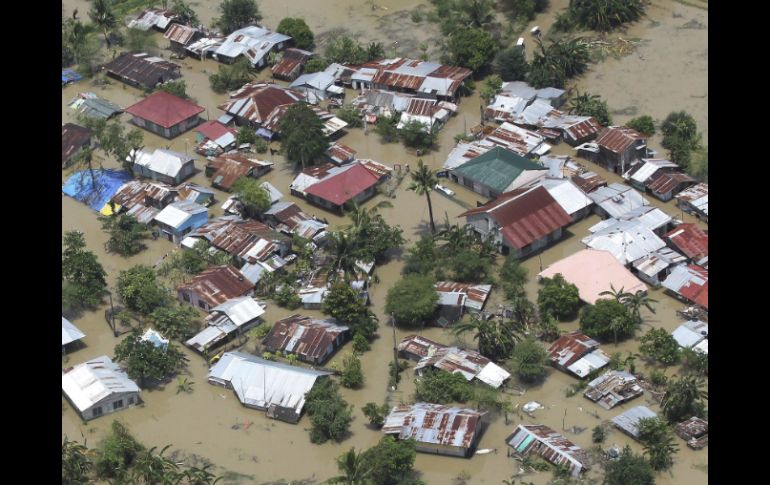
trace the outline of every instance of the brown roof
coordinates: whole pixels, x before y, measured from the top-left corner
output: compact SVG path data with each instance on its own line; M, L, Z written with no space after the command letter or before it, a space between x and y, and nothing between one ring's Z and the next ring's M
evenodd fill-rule
M665 236L675 247L689 258L696 261L704 257L708 256L708 233L692 223L683 223L665 235Z
M548 350L549 358L553 364L566 368L573 364L581 358L587 353L599 347L599 343L579 331L575 331L562 336L554 342Z
M270 119L270 115L277 107L291 105L305 98L300 92L272 84L258 83L250 83L245 85L239 90L233 93L229 100L219 106L219 108L231 114L247 119L256 123L264 123Z
M292 231L301 221L311 219L311 217L304 213L302 210L297 204L290 202L285 208L272 214L277 219L279 223L284 224Z
M197 294L199 299L205 302L212 308L223 303L229 299L244 296L255 286L239 271L230 265L208 268L197 275L189 282L182 285L177 288L178 291L186 290Z
M437 106L435 100L415 98L410 100L405 112L409 114L415 115L432 117L435 113L441 109L441 108Z
M154 88L157 84L181 77L180 66L171 62L152 57L142 53L124 53L119 56L104 66L105 70L110 74L130 83L138 84L147 88Z
M431 347L438 349L446 348L447 346L436 342L422 336L416 335L410 335L403 338L397 346L398 351L419 356L421 358L427 357Z
M129 113L137 117L151 122L166 128L170 128L188 119L196 116L206 109L184 99L163 91L158 91L126 109L125 112Z
M264 167L257 159L251 159L240 153L235 152L221 155L208 162L206 166L206 171L213 170L211 177L213 184L227 191L231 190L234 183L241 177L248 176L254 171Z
M357 152L353 149L336 141L327 151L327 155L331 158L339 163L344 163L348 161L352 161L354 159Z
M574 175L571 179L585 194L589 194L598 188L603 186L607 186L607 181L599 175L593 172L585 172L585 173Z
M303 360L313 362L324 360L330 355L328 350L330 346L335 346L335 342L340 335L347 331L348 327L338 325L335 319L318 320L311 317L296 314L275 322L270 332L263 341L266 348L271 351L279 350L296 354Z
M227 217L210 222L192 232L189 236L204 236L211 245L230 254L246 260L252 264L263 260L277 250L277 245L274 240L284 239L263 223L252 220L236 220Z
M637 140L646 140L646 137L637 131L625 126L614 126L606 128L600 134L596 142L600 146L605 148L614 153L620 154L636 143Z
M593 117L589 117L588 119L575 124L563 130L570 134L575 140L581 140L593 136L601 130L601 125Z
M303 50L295 48L288 48L283 51L282 59L271 68L272 72L275 77L293 80L299 73L302 67L313 55L313 53Z
M169 40L186 46L192 42L198 34L202 34L202 32L196 28L180 24L175 23L170 25L167 31L165 32L164 37Z
M82 146L90 143L91 133L90 129L71 123L62 124L62 166L64 166L69 160L72 155Z
M571 223L571 218L543 186L539 186L533 189L519 189L503 194L496 199L480 207L465 212L459 217L482 213L486 213L499 224L503 236L513 246L520 249Z
M655 174L646 184L646 187L651 191L664 194L674 190L684 184L696 184L697 180L686 174L682 173L663 173L659 174Z

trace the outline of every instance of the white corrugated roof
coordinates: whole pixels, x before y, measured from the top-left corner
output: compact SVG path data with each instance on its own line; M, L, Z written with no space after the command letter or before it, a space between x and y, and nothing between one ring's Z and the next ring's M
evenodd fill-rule
M188 346L192 347L200 351L202 351L210 347L218 341L226 337L227 333L218 327L216 326L208 326L184 343Z
M269 194L271 199L271 203L273 204L279 201L284 195L274 186L268 182L264 182L259 185L267 190Z
M62 346L85 337L85 334L76 327L68 320L62 316Z
M231 299L213 308L210 312L221 312L227 315L236 326L240 326L253 320L259 317L265 313L265 309L250 297L246 296Z
M510 373L501 367L491 362L490 361L479 373L476 378L494 388L499 388L503 383L506 380L510 377Z
M642 159L643 165L634 174L629 177L630 170L623 175L623 178L633 180L640 183L644 183L648 179L658 170L662 168L677 168L678 165L668 160L662 159Z
M586 377L591 372L596 369L600 369L608 364L610 360L610 357L600 349L597 349L585 355L567 368L571 372L581 378Z
M176 177L184 165L194 159L194 158L178 152L162 149L156 149L152 154L140 149L135 161L136 164L144 167L153 172L172 177ZM131 153L134 153L132 149Z
M82 412L103 400L111 395L119 393L140 392L139 387L105 355L75 366L70 372L62 372L62 389L74 405Z
M649 205L649 201L642 196L639 192L632 188L619 183L613 183L605 187L599 187L587 196L608 213L610 217L618 218L629 211L645 205Z
M155 216L154 220L174 228L179 227L193 215L204 212L207 213L208 209L201 205L194 202L184 200L186 201L181 201L175 202L167 206Z
M708 324L701 321L689 321L676 328L672 333L674 338L680 346L688 348L693 347L704 339L708 339Z
M290 185L290 188L303 194L304 194L306 189L312 185L320 181L320 179L311 176L304 173L299 173Z
M593 201L588 197L569 179L546 179L541 183L548 192L566 212L570 215L593 204Z
M609 251L618 261L625 265L646 256L651 253L665 247L666 243L639 221L633 221L619 221L612 225L582 239L581 242L593 249Z

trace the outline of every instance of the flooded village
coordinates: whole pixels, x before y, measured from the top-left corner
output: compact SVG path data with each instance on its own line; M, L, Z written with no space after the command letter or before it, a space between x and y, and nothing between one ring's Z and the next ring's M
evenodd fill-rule
M640 2L638 17L607 29L595 26L568 1L319 0L311 2L64 0L63 12L62 121L62 411L63 483L215 483L334 483L523 484L614 483L623 471L639 476L639 484L700 484L708 482L708 44L708 3L701 0ZM257 20L228 19L223 3L258 5ZM115 446L135 446L118 460Z

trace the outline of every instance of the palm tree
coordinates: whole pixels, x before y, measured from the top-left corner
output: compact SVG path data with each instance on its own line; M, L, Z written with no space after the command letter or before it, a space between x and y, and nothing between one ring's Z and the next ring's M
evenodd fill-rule
M490 23L493 19L494 0L467 0L461 3L461 8L467 18L467 22L470 27L477 28L481 28Z
M356 453L355 448L351 447L349 451L340 456L337 460L337 465L342 475L334 477L328 480L327 483L332 484L359 485L363 485L369 482L369 478L373 471L371 468L365 468L361 453Z
M333 281L337 279L341 271L344 272L344 276L345 280L350 280L351 276L356 275L359 271L356 264L357 260L355 253L356 244L354 238L347 231L336 231L328 234L326 241L326 246L327 252L330 256L330 260L326 266L329 271L329 280Z
M184 483L188 485L214 485L221 481L224 477L217 477L207 470L213 465L206 465L202 468L192 467L184 471L180 476L181 481L179 483Z
M618 332L625 332L626 323L625 318L621 317L614 317L610 322L608 327L611 332L612 330L615 346L618 342Z
M377 216L379 215L379 209L393 207L392 203L386 200L381 201L374 206L368 209L363 207L353 199L347 205L346 212L353 222L353 224L347 227L356 230L366 227L369 222Z
M624 287L622 287L617 291L612 283L610 286L611 289L600 292L599 296L612 296L618 303L623 303L625 299L633 295L630 293L624 291Z
M87 456L88 450L85 446L73 441L69 441L66 436L62 445L62 484L77 485L89 483L88 475L93 465Z
M140 479L147 484L173 484L177 483L178 467L173 461L163 456L164 452L172 445L166 445L157 455L154 453L157 447L153 447L139 455L136 460L133 467L132 478L129 482L136 483Z
M698 413L700 407L703 399L708 400L708 394L704 389L705 383L702 378L695 376L685 376L676 381L671 381L661 403L661 407L664 414L671 423L675 423L688 418Z
M429 212L430 222L432 233L436 232L432 209L432 205L430 197L430 193L434 188L438 181L435 175L435 171L424 165L422 159L418 159L417 170L411 173L412 183L409 185L408 190L412 190L418 195L425 195L427 200Z
M114 14L111 10L109 3L105 0L94 0L92 9L89 12L89 16L94 24L100 27L103 31L108 49L111 45L108 33L117 26L117 20Z
M637 321L641 323L642 321L640 310L642 306L646 307L651 313L655 314L656 312L651 305L653 303L657 303L658 301L649 297L649 295L645 292L640 290L633 294L627 293L623 303L630 308Z
M460 335L466 333L473 333L473 339L478 342L479 352L483 355L493 360L502 360L510 356L517 341L521 340L521 331L513 321L487 320L481 319L474 315L471 317L470 321L457 324L452 331L455 335Z
M664 470L670 468L673 463L673 455L677 452L679 448L670 432L665 435L659 437L653 441L644 444L644 454L648 456L648 459L653 469L658 470Z

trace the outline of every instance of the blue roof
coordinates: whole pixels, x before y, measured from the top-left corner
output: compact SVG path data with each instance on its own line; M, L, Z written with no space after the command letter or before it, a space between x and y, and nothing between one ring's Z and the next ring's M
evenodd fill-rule
M89 170L84 170L76 172L65 182L62 188L63 193L87 205L94 210L98 212L104 207L122 185L133 178L126 172L121 170L103 169L93 169L93 180Z
M70 69L62 69L62 83L63 85L71 82L75 82L83 78L82 76L76 72Z

